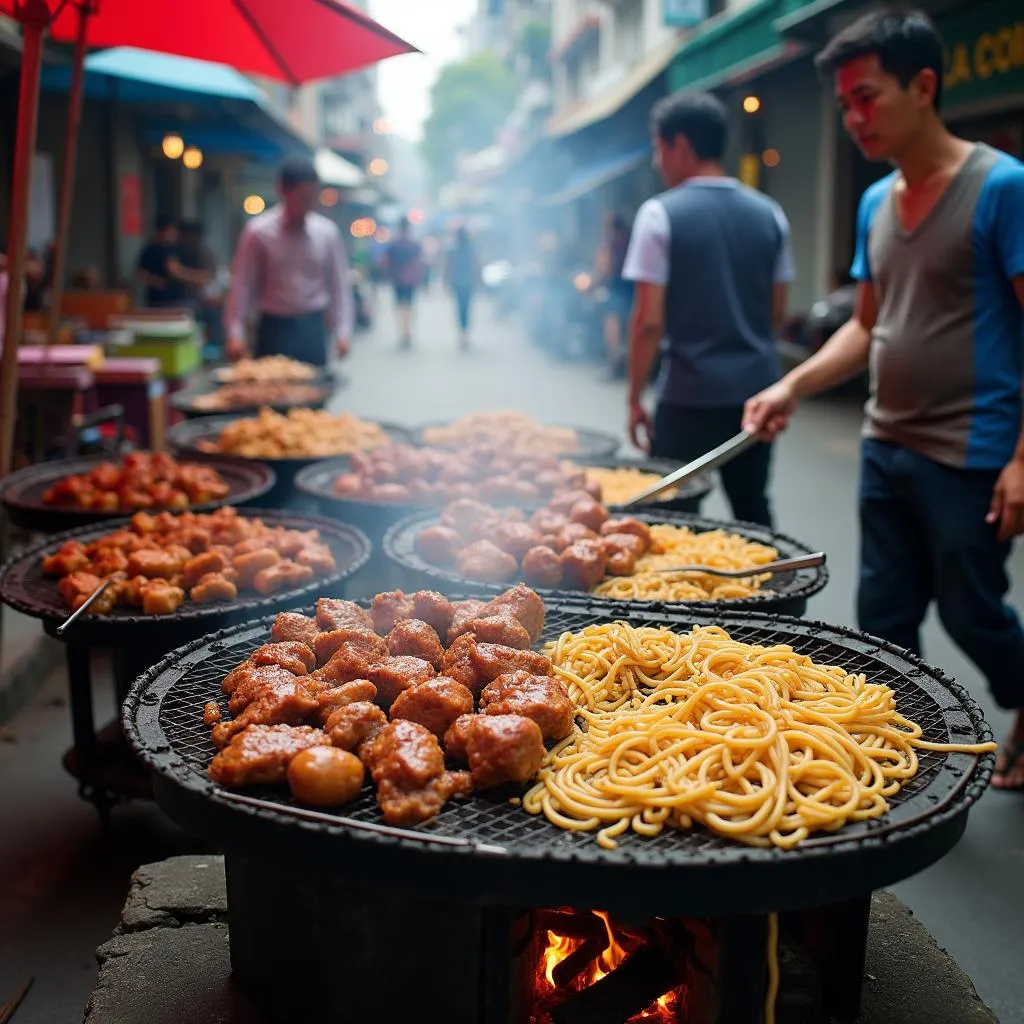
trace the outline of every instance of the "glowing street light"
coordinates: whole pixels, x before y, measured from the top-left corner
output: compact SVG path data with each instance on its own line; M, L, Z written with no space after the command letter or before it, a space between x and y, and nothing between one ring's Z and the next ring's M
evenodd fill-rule
M339 198L339 192L334 188L329 186L322 189L320 196L320 202L323 207L332 207L338 204Z
M169 133L162 139L162 151L167 158L172 160L180 158L183 154L185 150L185 145L181 136L175 133Z
M192 146L184 150L182 157L182 162L187 169L194 170L198 169L203 163L203 154L200 148Z
M260 195L253 194L246 197L242 203L244 212L250 216L254 216L258 215L264 211L266 207L265 201Z
M743 109L746 113L751 114L757 113L761 108L761 100L755 95L747 95L742 102Z
M388 172L389 168L388 161L381 157L377 157L370 161L368 168L369 173L374 176L383 176Z
M774 167L778 166L781 160L781 156L778 150L773 148L767 148L762 154L762 162L767 167Z

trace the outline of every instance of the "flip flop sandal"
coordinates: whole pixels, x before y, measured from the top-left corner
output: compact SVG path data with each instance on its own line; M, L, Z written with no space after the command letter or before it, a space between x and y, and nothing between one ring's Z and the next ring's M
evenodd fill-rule
M993 779L997 776L1004 778L1015 770L1019 771L1024 768L1024 739L1008 743L1000 749L999 756L1005 760L1006 768L1001 771L997 770L994 774ZM1014 786L1001 786L991 785L993 789L1002 792L1024 792L1024 779Z

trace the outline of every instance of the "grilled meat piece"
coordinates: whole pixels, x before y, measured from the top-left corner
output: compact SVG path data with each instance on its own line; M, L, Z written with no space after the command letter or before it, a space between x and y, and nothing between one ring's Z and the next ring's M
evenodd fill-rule
M464 625L473 619L479 617L479 611L484 607L486 602L472 599L453 603L453 616L447 634L449 644L464 632Z
M558 741L569 735L573 727L575 708L562 681L556 677L537 675L522 671L516 671L498 677L486 686L480 695L480 712L486 715L521 715L537 723L546 741Z
M249 660L255 666L278 665L298 676L307 675L317 665L313 651L306 643L295 641L287 641L276 643L264 644L251 654Z
M280 590L300 587L310 582L315 576L314 570L308 566L302 565L289 560L285 560L263 569L256 573L252 583L253 588L261 595L270 595Z
M333 745L341 749L354 752L365 742L371 739L388 724L387 714L370 701L358 701L333 710L325 724L325 729Z
M540 543L541 534L527 523L501 523L493 529L489 537L496 546L520 562L528 550Z
M427 728L439 738L443 737L448 729L457 718L473 711L474 701L472 693L463 685L446 676L440 676L408 688L397 696L390 709L391 721L406 720L417 722Z
M317 692L315 696L318 706L317 715L321 723L325 723L336 710L357 702L372 702L376 695L376 686L367 680L357 679L339 686Z
M547 507L553 512L562 514L569 518L573 506L580 501L594 501L593 495L583 487L577 489L558 494L549 502Z
M544 545L538 545L526 552L523 558L521 569L524 581L532 587L557 588L562 584L562 566L559 554L551 548Z
M452 563L463 544L463 540L459 532L452 527L440 525L425 528L418 533L416 539L416 551L428 564L442 566Z
M446 755L449 760L462 764L467 764L467 755L466 746L470 724L478 716L471 713L460 715L450 726L443 737L443 742Z
M436 631L426 623L417 619L409 619L398 623L387 635L387 652L393 656L412 656L428 662L437 670L444 650Z
M371 605L371 614L374 630L381 636L385 636L401 621L415 617L415 603L413 597L400 590L378 593L373 599Z
M239 593L236 584L221 573L207 573L190 589L189 596L192 601L198 604L205 604L234 601Z
M288 765L293 757L302 750L316 746L330 746L330 740L323 731L305 726L275 725L250 725L234 736L228 745L214 757L208 769L209 777L215 782L230 788L238 788L248 785L279 783L285 780Z
M221 709L217 701L209 701L204 704L203 713L203 723L209 727L214 725L220 721L222 717Z
M387 711L399 694L410 687L434 677L436 673L432 665L423 659L409 656L383 658L368 667L364 676L377 686L376 703Z
M645 544L644 551L650 547L651 539L651 533L649 525L633 517L621 517L607 520L601 527L600 531L603 536L618 534L632 534L642 539Z
M581 540L571 545L562 552L561 559L564 585L568 588L583 590L589 590L604 578L608 562L608 556L600 540Z
M211 735L216 746L222 748L229 742L231 737L249 725L299 724L318 707L316 699L299 678L289 673L289 680L281 679L264 684L253 699L233 721L219 723L213 727ZM233 699L239 695L237 689Z
M451 624L455 609L451 601L443 595L435 591L422 590L416 592L412 595L414 606L414 618L424 621L435 630L440 638L444 638Z
M373 622L368 612L352 601L327 598L320 598L317 603L316 610L316 619L319 629L323 631L329 631L344 628L359 628L373 630Z
M326 665L338 651L344 648L354 655L364 657L369 663L387 654L387 644L370 629L349 626L318 634L312 642L318 667Z
M276 617L271 632L271 637L274 642L293 641L300 641L311 645L313 640L318 634L320 630L317 621L310 617L291 612L282 612Z
M519 567L515 558L503 551L490 540L480 539L462 549L456 556L456 571L468 579L486 582L503 582L511 579L518 573Z
M367 678L370 664L379 659L375 657L368 657L366 649L356 642L355 647L349 643L343 644L324 666L310 674L309 683L316 692L335 687L354 680Z
M541 598L525 584L519 583L481 607L476 614L479 619L497 615L510 614L526 628L532 643L536 643L540 639L545 619L545 607Z
M476 697L489 682L506 673L521 670L542 675L551 672L551 662L546 656L530 650L521 650L494 644L480 643L470 634L465 634L453 643L442 660L441 671L469 689Z
M474 715L465 726L465 750L474 788L483 789L509 783L526 783L538 772L546 756L540 727L532 720L516 714L501 715Z
M436 815L450 797L471 792L470 776L464 772L447 772L444 768L444 755L436 737L422 725L409 721L392 722L359 748L359 754L377 786L377 797L383 819L389 824L397 826L415 825Z
M608 520L609 514L606 507L592 498L578 500L570 509L569 516L571 522L581 524L596 532L600 530L601 526Z
M499 520L499 515L495 509L485 503L472 499L465 498L452 501L443 511L441 517L442 525L451 527L458 531L464 540L469 539L472 528L480 522Z
M202 577L210 573L221 573L230 565L223 551L219 550L204 550L184 563L181 570L183 586L190 588L196 585Z
M472 619L464 626L462 635L471 633L479 643L490 643L523 650L529 649L531 645L530 637L525 627L509 613Z

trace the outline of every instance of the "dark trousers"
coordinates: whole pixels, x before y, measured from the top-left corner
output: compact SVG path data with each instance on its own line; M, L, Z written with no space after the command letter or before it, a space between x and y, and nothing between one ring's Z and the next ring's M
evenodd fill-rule
M473 291L471 287L456 287L453 289L456 302L458 322L461 331L465 332L468 331L470 319L470 310Z
M302 362L318 366L326 366L328 361L327 336L325 315L323 311L293 316L276 316L262 313L257 327L255 348L257 356L284 355Z
M655 413L651 456L685 463L704 455L741 431L743 406L697 408L660 403ZM719 473L735 519L772 527L773 520L768 491L772 445L756 444L720 468ZM702 499L696 498L676 506L698 514Z
M860 497L861 550L857 616L862 629L915 652L920 653L920 628L931 600L935 600L944 628L986 678L996 703L1009 710L1024 707L1024 633L1016 613L1003 600L1010 584L1004 567L1012 545L996 541L996 526L985 522L999 471L953 469L894 444L868 439L862 442Z

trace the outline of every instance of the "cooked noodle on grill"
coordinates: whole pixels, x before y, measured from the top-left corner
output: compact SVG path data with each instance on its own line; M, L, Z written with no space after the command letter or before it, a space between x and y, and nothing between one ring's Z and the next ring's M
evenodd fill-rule
M593 589L595 595L621 600L708 601L745 599L756 595L771 574L761 574L741 579L729 579L698 573L664 573L657 570L683 565L703 565L725 569L743 569L766 564L780 557L776 549L721 530L696 532L688 528L663 524L651 526L651 549L639 558L632 575L607 578Z
M590 626L578 633L565 633L545 650L579 710L575 731L550 751L537 781L524 798L522 807L567 830L597 831L598 844L610 849L627 829L651 837L667 826L686 829L698 823L720 836L754 846L792 848L816 831L835 831L847 823L878 817L889 809L889 801L918 771L917 749L978 754L995 750L995 743L965 745L932 743L923 739L921 727L900 715L893 690L836 666L821 665L783 645L764 647L735 641L720 627L695 627L687 634L619 622Z

